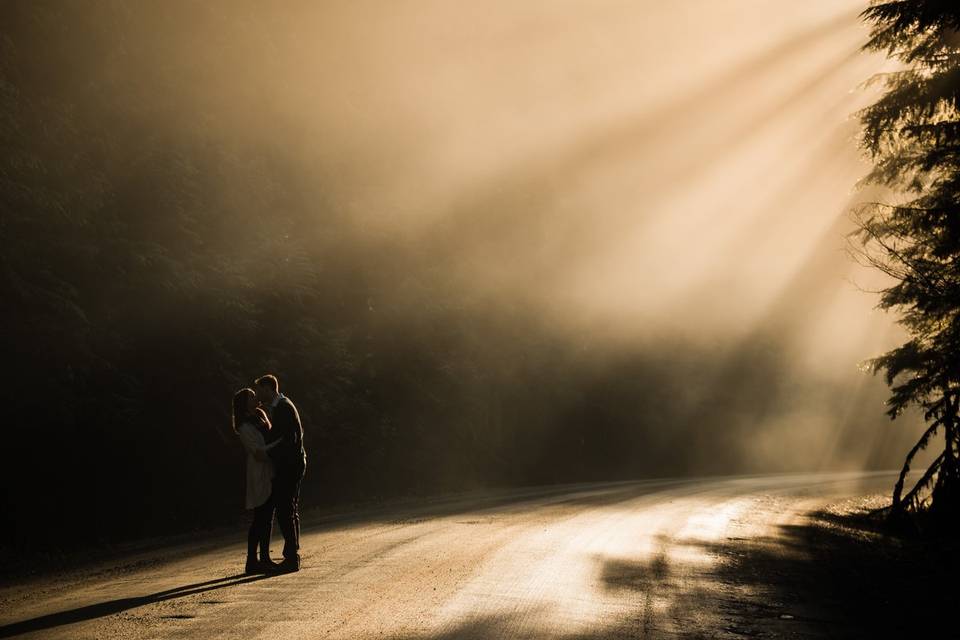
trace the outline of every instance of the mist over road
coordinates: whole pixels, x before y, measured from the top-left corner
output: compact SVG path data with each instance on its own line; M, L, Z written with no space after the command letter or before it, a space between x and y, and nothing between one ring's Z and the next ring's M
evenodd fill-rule
M744 633L796 637L819 637L810 621L825 622L803 604L731 578L730 568L745 548L763 548L767 557L803 553L784 533L830 502L887 489L893 479L889 473L833 473L594 484L382 512L346 518L307 517L303 538L303 571L269 578L241 576L244 538L240 530L233 539L201 540L110 567L92 569L0 590L0 637L87 638L315 638L742 637Z

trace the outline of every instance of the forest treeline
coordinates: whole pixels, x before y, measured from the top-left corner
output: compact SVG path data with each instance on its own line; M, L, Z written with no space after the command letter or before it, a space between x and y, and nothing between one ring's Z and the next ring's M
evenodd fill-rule
M299 140L276 94L265 89L247 61L270 56L285 35L263 3L236 1L219 3L3 2L0 23L0 282L4 389L2 544L11 553L131 538L229 521L242 515L242 454L228 420L231 394L260 374L274 372L303 415L309 464L303 498L305 506L479 487L658 475L758 470L764 465L735 444L753 433L756 425L804 399L827 414L843 415L850 400L813 382L806 389L788 376L776 327L758 331L733 354L713 355L658 339L639 352L612 355L589 336L559 335L517 302L460 286L443 263L414 243L358 227L326 186L337 178L336 154L318 155ZM779 468L801 464L773 450Z

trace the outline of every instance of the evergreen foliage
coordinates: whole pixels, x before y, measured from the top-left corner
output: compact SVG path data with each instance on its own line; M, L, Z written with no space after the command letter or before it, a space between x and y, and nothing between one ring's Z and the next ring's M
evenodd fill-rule
M873 3L861 16L873 26L865 49L885 52L902 63L902 69L877 77L886 91L875 103L862 111L863 146L875 163L865 182L890 188L892 203L869 203L856 211L861 258L892 278L892 284L881 292L880 307L898 311L910 340L872 361L874 372L883 372L892 390L888 413L894 419L912 404L921 407L929 427L908 455L893 493L892 513L898 516L928 507L935 513L957 513L960 469L958 465L960 376L960 208L960 4L946 0L901 0ZM938 434L943 434L943 450L912 489L904 495L904 483L915 456Z

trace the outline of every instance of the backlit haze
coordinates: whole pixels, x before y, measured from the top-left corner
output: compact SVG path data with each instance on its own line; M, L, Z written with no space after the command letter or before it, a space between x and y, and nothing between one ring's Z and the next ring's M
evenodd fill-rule
M359 3L322 16L317 66L304 64L321 82L313 99L296 101L291 118L315 119L317 139L338 166L333 186L358 225L419 243L468 285L498 296L517 296L548 315L557 326L596 331L615 342L663 332L728 345L765 323L780 321L809 352L802 363L822 370L847 369L882 345L890 318L871 318L873 298L856 293L845 280L855 269L842 254L846 210L855 199L854 183L865 172L854 143L858 123L851 116L866 100L858 86L884 62L858 52L865 31L855 23L859 3L819 2L793 7L770 2L601 3L488 3L474 9L439 3L403 3L386 12Z
M251 33L246 22L219 21L216 34L184 17L169 39L142 39L159 72L183 75L179 109L154 114L158 127L215 112L209 128L271 148L302 175L297 205L336 213L317 217L318 238L334 226L364 248L357 267L394 290L393 311L413 288L472 293L492 315L515 318L580 350L591 367L640 356L655 380L657 365L675 372L662 401L685 406L685 429L730 431L726 454L755 461L741 469L895 466L913 437L910 426L884 417L885 386L857 366L900 340L894 317L873 310L877 296L857 290L879 284L844 253L850 206L866 196L854 187L867 168L858 151L856 111L874 97L861 84L887 64L883 58L859 52L867 31L857 18L863 2L816 0L805 2L687 0L677 3L598 0L459 3L426 0L388 3L364 1L289 4L264 11L263 33ZM657 406L638 408L638 427L655 433L677 425L656 423ZM717 424L709 422L714 405L752 407ZM711 471L716 449L701 452L702 470ZM388 301L369 299L369 313L378 313ZM349 256L351 243L331 248Z
M873 97L860 85L886 63L882 58L859 52L866 30L856 19L863 3L828 0L799 3L735 1L633 2L336 3L300 17L276 61L254 60L268 76L304 155L317 154L321 180L359 233L420 252L426 269L452 286L473 288L493 305L510 304L602 355L680 344L698 353L688 401L710 397L709 384L721 385L741 345L763 333L780 341L775 357L789 373L783 399L747 447L766 457L799 456L806 466L849 466L884 451L873 463L895 464L903 446L883 444L892 436L905 443L909 429L882 416L883 383L858 370L858 363L897 343L893 317L872 310L877 298L856 288L878 284L843 253L849 207L861 198L854 186L866 169L856 148L856 111ZM837 451L846 425L858 421L867 439L858 451ZM809 390L839 392L848 404L828 404ZM403 290L403 274L386 274Z

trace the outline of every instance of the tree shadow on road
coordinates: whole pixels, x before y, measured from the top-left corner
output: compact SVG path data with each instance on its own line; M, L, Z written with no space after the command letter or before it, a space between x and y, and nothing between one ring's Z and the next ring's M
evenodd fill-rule
M731 604L741 617L743 635L753 637L847 638L918 637L941 637L944 629L955 629L955 619L960 593L954 586L960 564L958 543L947 540L893 535L884 523L864 510L813 512L804 524L782 525L776 537L729 541L703 547L725 559L719 567L718 578L734 592L754 594ZM780 632L771 634L773 617Z
M573 611L565 611L563 606L514 608L511 597L505 598L503 614L466 614L462 619L452 621L431 633L423 632L392 636L392 640L471 640L559 638L565 640L597 640L655 638L682 638L690 640L728 640L741 637L718 605L726 595L718 587L716 575L707 568L695 568L671 558L669 551L670 541L664 538L664 547L646 558L633 560L597 557L597 582L585 587L594 589L594 593L583 593L572 600ZM600 616L593 625L586 626L576 605L586 600L597 605Z
M549 634L539 625L544 619L534 610L513 611L498 615L467 617L431 634L416 634L404 637L432 640L556 637L568 640L603 640L613 638L746 638L847 639L899 637L944 637L943 630L954 629L960 591L951 587L960 567L957 542L893 536L881 523L864 512L819 512L812 513L802 525L782 525L774 536L751 538L731 538L715 542L662 540L661 550L644 559L599 558L598 588L612 600L631 604L613 610L592 629ZM700 565L692 559L699 555L714 560Z
M74 623L86 621L118 613L141 606L184 597L233 586L254 582L271 577L270 575L258 575L236 574L212 580L189 584L142 596L121 598L36 617L0 627L0 638L11 637L25 633L39 631Z

